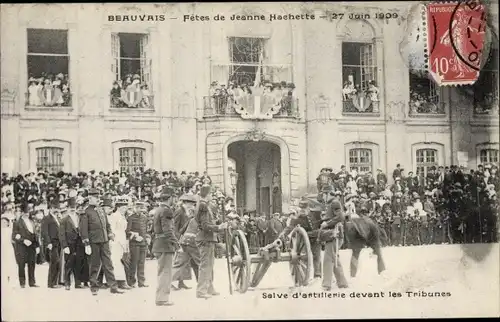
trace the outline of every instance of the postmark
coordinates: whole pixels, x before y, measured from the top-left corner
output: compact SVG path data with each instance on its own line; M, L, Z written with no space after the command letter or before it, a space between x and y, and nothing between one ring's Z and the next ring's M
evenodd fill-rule
M440 85L467 85L472 84L478 79L484 51L486 28L486 15L484 5L477 1L464 1L466 2L436 3L427 5L427 27L428 67L430 75Z

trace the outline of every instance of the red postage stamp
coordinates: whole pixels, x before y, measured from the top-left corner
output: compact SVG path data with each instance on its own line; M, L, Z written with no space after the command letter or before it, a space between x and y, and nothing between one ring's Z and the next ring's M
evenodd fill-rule
M480 69L486 30L486 15L484 5L476 1L463 1L448 3L436 3L427 5L428 55L428 66L430 74L439 85L464 85L473 84L478 78Z

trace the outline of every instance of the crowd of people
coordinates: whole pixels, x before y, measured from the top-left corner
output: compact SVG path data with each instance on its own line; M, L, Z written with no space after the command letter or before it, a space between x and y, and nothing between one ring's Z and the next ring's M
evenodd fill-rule
M70 87L68 75L64 75L63 73L58 73L57 75L47 74L43 74L38 77L31 76L28 81L27 98L26 104L29 106L70 106L71 102Z
M389 185L387 177L380 168L374 177L371 172L360 174L355 171L348 172L343 165L340 172L334 173L331 168L324 168L318 178L318 190L323 194L337 195L344 207L347 217L364 216L372 217L381 228L383 244L387 245L402 246L447 243L464 243L497 242L499 205L496 197L500 191L500 182L497 165L486 164L468 172L462 167L455 166L447 167L431 167L425 176L422 172L415 174L410 170L407 176L399 164L393 172L393 183Z
M439 99L433 98L430 94L430 90L429 92L423 91L418 91L410 90L410 114L414 115L417 114L444 114L444 110L443 106L439 104Z
M111 108L143 108L147 109L152 107L153 103L149 85L141 81L141 78L139 74L127 74L123 80L114 81L110 92Z
M372 80L367 83L368 87L364 90L362 90L360 84L355 84L353 75L349 75L348 80L344 82L342 92L343 102L344 108L344 112L370 112L379 113L379 90L377 86L376 87L376 82Z
M284 238L296 221L307 217L311 197L305 196L298 202L299 207L292 206L289 213L275 213L268 216L250 213L238 214L233 200L216 187L207 173L166 171L162 172L149 169L129 174L116 172L108 173L92 171L73 174L62 172L51 174L42 171L14 177L2 174L2 224L12 227L11 241L17 265L20 286L25 288L27 265L29 286L37 287L35 276L36 264L49 263L47 282L49 288L65 287L69 291L73 280L75 288L89 287L95 296L100 288L110 288L111 292L118 294L135 287L148 287L144 270L146 258L156 258L159 267L156 305L172 305L169 299L170 289L189 289L184 281L191 280L193 271L197 280L197 298L208 298L217 294L211 282L213 262L210 258L224 255L227 225L242 230L248 242L250 253L255 253L262 247ZM399 164L392 173L392 184L380 168L376 174L348 171L343 165L338 173L327 167L323 169L317 179L318 194L312 198L319 201L328 200L342 209L347 221L357 217L370 217L378 226L384 246L406 246L436 243L476 243L497 241L499 205L497 201L500 185L496 165L487 164L469 172L458 166L430 168L425 175L421 172L415 175L410 171L407 176ZM318 255L315 250L315 277L321 277ZM342 247L349 247L349 241L345 241ZM330 245L333 239L329 237L326 244Z
M237 84L237 82L229 81L228 86L221 84L217 81L212 81L209 91L209 94L212 99L212 110L221 115L235 113L229 109L236 108L240 105L247 105L246 100L256 94L258 94L254 92L259 91L261 96L261 100L270 107L278 107L281 115L293 116L293 111L295 95L295 87L294 83L282 81L283 82L274 82L266 81L255 87L246 83Z

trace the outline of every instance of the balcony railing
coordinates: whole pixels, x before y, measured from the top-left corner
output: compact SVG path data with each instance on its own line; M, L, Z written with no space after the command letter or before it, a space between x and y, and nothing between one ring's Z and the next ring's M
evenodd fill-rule
M409 117L428 116L445 116L445 102L430 102L426 101L410 100L409 103Z
M494 116L498 116L499 112L499 98L498 91L493 91L495 92L488 93L484 95L479 99L474 99L474 115L476 116L489 115Z
M122 97L110 95L110 108L115 109L133 109L150 110L154 110L154 95L139 95L132 97L133 96L126 97L128 96L122 96Z
M274 97L262 96L251 96L241 97L236 100L230 96L224 97L212 96L204 96L204 116L233 116L242 115L244 118L265 118L265 115L272 115L275 117L286 117L295 118L299 117L298 100L297 98L289 97L285 97L280 100L275 99ZM244 113L247 117L243 116Z
M66 93L62 93L52 92L53 95L49 96L35 93L31 93L27 92L25 95L25 106L32 108L47 108L68 107L72 107L72 94L68 92Z
M343 100L343 113L350 114L350 113L357 114L376 114L380 113L379 108L379 101L361 100L355 98L351 98L353 99Z

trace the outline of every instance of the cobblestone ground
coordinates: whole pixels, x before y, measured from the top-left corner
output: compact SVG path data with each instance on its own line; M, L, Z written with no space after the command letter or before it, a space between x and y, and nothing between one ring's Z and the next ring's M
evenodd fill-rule
M215 277L215 286L222 295L208 300L195 299L195 290L173 291L171 297L175 305L171 307L156 307L154 303L156 262L150 259L146 266L146 274L150 287L145 289L133 289L122 295L113 295L107 290L101 290L98 296L92 296L88 289L70 290L46 288L47 264L37 265L36 272L37 284L42 287L35 289L21 289L18 284L12 249L7 239L2 238L2 320L8 321L93 320L105 321L122 320L185 320L192 319L219 320L223 319L326 318L424 317L483 316L499 316L499 244L494 245L488 258L480 263L464 260L460 246L454 245L435 245L403 248L399 247L383 248L387 270L381 277L376 272L376 258L370 255L371 251L363 250L360 260L360 267L357 279L349 279L350 287L341 291L334 288L331 293L344 293L346 298L264 299L264 295L286 294L290 297L296 292L321 294L321 281L316 281L300 290L290 290L291 280L287 263L274 263L258 288L242 294L229 295L226 263L224 259L216 260ZM450 297L422 297L408 298L406 290L432 292L451 292ZM350 251L341 251L341 261L348 276ZM384 292L384 298L362 298L370 292ZM389 298L389 292L401 292L402 298ZM353 292L359 293L360 298L350 298ZM195 281L187 281L188 285L195 286ZM474 247L487 247L484 245L474 245Z

